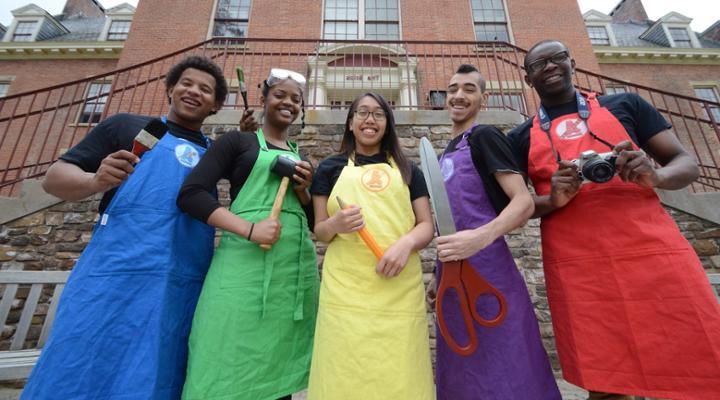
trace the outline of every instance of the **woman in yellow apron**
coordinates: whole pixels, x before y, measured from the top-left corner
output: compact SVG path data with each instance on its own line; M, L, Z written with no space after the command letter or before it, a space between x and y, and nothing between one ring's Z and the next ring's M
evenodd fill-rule
M394 118L388 104L379 94L365 93L353 102L348 115L340 154L329 158L320 163L311 188L316 218L315 232L318 239L330 243L325 255L308 395L308 400L361 399L425 400L434 398L424 291L420 259L417 252L432 240L433 230L428 194L421 172L406 159L400 148L395 130ZM385 253L379 260L358 235L361 228L366 228ZM337 196L350 206L340 210Z

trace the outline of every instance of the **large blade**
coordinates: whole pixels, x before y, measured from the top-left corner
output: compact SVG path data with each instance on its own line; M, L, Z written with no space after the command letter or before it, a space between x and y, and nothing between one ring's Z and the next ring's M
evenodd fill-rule
M449 200L437 156L429 140L423 136L420 143L420 151L421 165L424 176L430 195L439 235L443 236L455 233L456 230L450 207Z

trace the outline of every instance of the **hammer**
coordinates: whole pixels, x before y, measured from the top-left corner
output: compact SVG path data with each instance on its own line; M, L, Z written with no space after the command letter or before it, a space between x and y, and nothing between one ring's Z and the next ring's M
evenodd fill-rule
M271 164L270 171L282 177L280 185L271 210L270 217L271 218L277 219L281 211L283 202L289 182L289 180L295 172L296 161L288 156L278 154ZM271 250L271 244L261 244L260 247L265 250Z

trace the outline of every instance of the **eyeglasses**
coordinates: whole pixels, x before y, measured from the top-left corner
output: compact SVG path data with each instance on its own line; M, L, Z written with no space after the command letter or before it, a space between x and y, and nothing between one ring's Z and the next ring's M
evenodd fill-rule
M306 80L304 76L296 72L288 70L276 68L272 68L268 77L266 81L269 88L286 79L291 79L297 83L304 89L306 84Z
M384 111L380 110L376 110L372 112L362 109L361 110L357 110L354 112L355 116L362 120L368 119L367 118L371 115L372 115L375 121L381 121L386 119L386 115Z
M568 51L562 51L555 54L550 57L543 59L537 60L527 66L528 72L534 72L532 73L538 72L542 70L546 67L548 62L552 62L553 64L557 65L565 61L570 57Z

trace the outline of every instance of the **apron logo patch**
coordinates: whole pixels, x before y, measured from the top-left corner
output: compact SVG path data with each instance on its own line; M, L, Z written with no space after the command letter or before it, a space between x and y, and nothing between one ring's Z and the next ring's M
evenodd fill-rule
M570 118L562 121L556 126L555 131L557 137L564 140L573 140L578 139L582 137L587 133L588 129L586 123L582 119L576 118Z
M190 145L186 144L181 144L175 147L175 154L177 159L179 163L187 167L192 168L197 165L200 159L198 151Z
M385 170L377 168L372 168L363 173L361 179L362 183L365 188L370 191L377 192L381 191L385 189L389 186L391 177L389 175Z
M452 160L452 159L447 158L443 158L442 161L441 168L441 172L443 177L443 181L446 182L453 176L454 172L454 164Z

